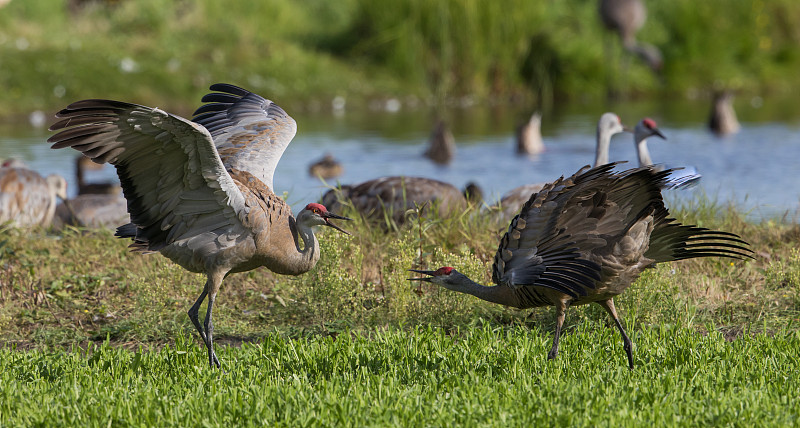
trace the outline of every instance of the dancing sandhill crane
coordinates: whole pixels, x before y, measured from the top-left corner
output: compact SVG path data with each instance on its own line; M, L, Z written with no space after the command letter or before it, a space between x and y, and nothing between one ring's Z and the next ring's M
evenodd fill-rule
M389 176L371 180L355 185L345 185L340 188L330 190L323 195L321 203L333 210L340 210L343 204L352 204L353 208L367 218L377 220L390 219L399 226L406 222L406 212L420 206L429 209L431 205L437 208L439 216L445 217L455 212L460 212L467 208L467 201L464 194L451 184L432 179L420 177ZM472 202L480 191L478 186L465 189Z
M622 132L629 131L621 122L619 116L612 112L608 112L601 115L597 125L596 140L596 153L594 166L598 166L609 162L609 150L611 138L615 135ZM510 219L517 214L525 202L530 198L532 194L538 192L544 187L545 183L536 183L519 186L507 192L501 197L500 206L503 219Z
M517 154L524 155L535 155L543 152L545 149L542 139L541 132L541 115L538 113L534 113L527 122L524 123L517 128L516 137L517 143L516 150Z
M741 129L733 105L733 93L727 90L715 93L711 112L709 120L709 127L715 135L722 136L736 133Z
M224 277L231 273L248 271L263 266L279 274L298 275L310 270L320 258L320 249L312 227L322 225L347 233L330 220L347 219L330 212L321 204L309 203L295 218L288 204L273 192L273 176L277 163L296 132L296 122L272 101L233 85L215 84L191 121L155 108L116 101L94 99L75 102L56 114L61 119L50 128L61 132L49 138L53 148L71 147L82 152L96 162L108 162L116 167L132 222L117 229L117 236L133 239L132 250L140 252L159 252L189 271L207 274L207 280L201 294L187 314L207 347L209 366L221 367L213 346L212 308ZM199 322L198 310L205 298L209 298L203 327Z
M445 165L451 162L455 154L456 149L454 137L443 120L438 120L431 133L428 147L423 154L438 164Z
M411 270L429 277L409 279L431 282L452 290L473 295L487 301L523 309L542 306L556 306L556 323L553 344L547 358L555 359L567 307L595 302L604 308L614 320L622 337L630 369L634 367L632 344L623 327L612 299L627 289L643 270L657 263L691 258L717 256L737 259L752 258L747 243L736 234L680 224L670 217L660 192L669 171L656 172L651 168L638 168L618 173L611 170L616 165L612 163L590 169L586 166L571 177L558 179L531 197L511 223L498 248L492 270L492 278L496 286L482 286L450 267L442 267L435 271Z
M323 158L313 163L309 167L309 175L323 179L331 179L340 176L343 172L343 167L330 153L326 153Z
M35 171L22 167L2 166L0 170L0 223L8 222L15 227L50 226L56 209L57 198L67 199L67 184L64 178L54 174L43 177Z
M659 130L655 121L649 118L644 118L638 122L634 129L633 135L639 164L640 167L651 167L656 171L661 171L670 167L661 164L655 165L651 158L647 144L647 137L656 136L666 140L664 134ZM695 167L689 166L672 169L670 174L665 182L665 187L674 189L691 187L697 184L702 177L698 172Z
M636 34L645 24L647 17L646 9L642 0L600 0L599 11L601 19L606 28L617 33L621 40L624 48L641 59L655 72L659 72L663 66L663 58L660 51L655 46L645 43L636 40Z

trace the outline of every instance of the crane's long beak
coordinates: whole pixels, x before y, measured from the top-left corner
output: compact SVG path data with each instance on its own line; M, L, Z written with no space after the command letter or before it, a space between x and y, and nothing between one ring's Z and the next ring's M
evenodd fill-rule
M431 276L435 275L435 271L431 271L419 270L410 269L409 271L423 274ZM432 282L430 277L424 277L420 278L409 278L406 280L413 281Z
M667 139L664 135L658 128L653 128L655 129L652 129L653 134L665 140L667 140Z
M347 235L351 235L351 234L338 226L330 222L329 220L332 219L344 220L351 221L352 219L334 214L332 213L328 212L323 216L326 222L326 225L339 231Z

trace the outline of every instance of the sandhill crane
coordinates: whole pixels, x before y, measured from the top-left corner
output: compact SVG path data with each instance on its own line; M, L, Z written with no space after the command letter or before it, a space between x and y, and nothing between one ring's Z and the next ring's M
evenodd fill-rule
M518 126L516 134L517 145L516 150L517 154L524 155L535 155L543 152L545 149L542 139L541 132L541 115L538 113L534 113L528 121Z
M464 210L468 204L464 194L451 184L432 179L420 177L389 176L371 180L355 185L345 185L337 189L331 189L322 196L322 203L334 210L340 210L342 205L349 202L356 210L367 218L380 220L391 219L398 225L402 225L406 219L406 211L413 209L417 206L436 206L440 216L444 217L452 213ZM480 192L473 187L468 187L465 191L472 199Z
M273 192L273 176L277 163L296 132L296 122L272 101L233 85L216 83L202 100L205 104L196 111L192 121L149 107L109 100L87 100L75 102L56 114L61 120L50 127L61 132L49 138L53 148L71 147L82 152L96 162L108 162L115 166L127 200L131 223L117 228L117 236L135 240L131 246L137 252L159 252L189 271L207 274L207 280L202 292L188 312L189 317L206 345L210 366L221 367L213 346L212 308L224 277L231 273L247 271L263 266L279 274L298 275L310 270L320 257L319 245L311 226L321 225L345 232L329 220L346 218L333 214L320 204L310 203L294 218L287 203ZM198 310L205 298L209 298L203 327L199 323Z
M611 138L615 135L622 132L629 131L621 122L619 116L612 112L608 112L601 115L597 125L596 138L596 153L594 166L598 166L609 162L609 149ZM503 219L509 219L518 213L523 204L530 198L532 194L541 190L546 183L536 183L519 186L507 192L501 197L500 206Z
M631 343L616 312L613 299L627 288L643 270L657 263L691 258L716 256L742 259L752 257L748 244L735 234L681 224L670 218L660 192L669 171L656 172L651 168L638 168L619 173L612 171L615 164L611 163L590 169L586 166L571 177L558 179L531 197L511 223L498 248L492 270L492 279L497 286L482 286L448 266L434 271L411 270L429 277L409 279L431 282L452 290L473 295L487 301L523 309L542 306L556 306L556 324L553 345L547 358L555 359L566 310L570 306L596 302L605 309L614 320L622 337L630 369L634 366Z
M22 161L18 159L14 158L8 158L3 160L0 164L0 168L28 168L26 164Z
M709 127L715 135L722 136L736 133L741 129L733 105L733 93L727 90L715 93L711 112L709 120Z
M54 174L43 177L35 171L22 167L2 166L0 170L0 223L10 222L14 227L27 227L40 226L47 227L51 224L56 207L57 198L67 199L67 184L64 178Z
M655 121L649 118L644 118L638 122L634 129L633 135L639 164L640 167L651 167L658 171L666 170L668 166L660 165L655 165L652 160L647 145L647 139L651 136L656 136L666 140L664 134L659 130ZM702 177L697 171L695 167L688 166L679 168L673 169L665 183L666 188L673 188L673 189L690 187L696 185Z
M102 169L102 164L98 164L92 161L89 157L82 155L77 155L75 161L75 175L78 188L78 195L95 194L106 194L117 195L121 194L121 187L119 183L109 182L88 182L86 178L86 170L97 170Z
M59 228L68 225L81 227L115 229L120 226L131 222L127 209L127 200L121 195L95 194L83 194L57 205L55 213L54 227Z
M428 147L423 154L438 164L445 165L451 162L455 154L456 149L454 137L443 120L438 120L432 131Z
M655 46L645 43L636 40L636 34L645 24L647 17L646 9L642 0L600 0L599 11L601 19L606 28L618 34L625 50L639 57L655 72L659 72L663 66L663 58L660 51Z
M309 167L309 175L323 179L329 179L337 177L343 173L343 167L330 153L326 153L323 158L313 163Z

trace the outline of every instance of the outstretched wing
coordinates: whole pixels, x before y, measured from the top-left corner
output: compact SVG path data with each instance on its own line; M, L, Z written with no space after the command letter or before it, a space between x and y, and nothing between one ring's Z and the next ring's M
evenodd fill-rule
M604 244L589 233L595 226L591 208L586 208L583 213L575 214L585 219L575 227L563 227L561 218L565 209L592 197L586 190L586 183L609 172L615 164L608 164L594 169L583 168L571 177L547 184L524 205L520 213L512 221L507 232L501 240L493 267L493 279L495 283L508 286L514 289L523 290L527 287L546 287L576 297L587 294L586 289L594 288L595 281L600 280L600 265L581 257L581 249ZM524 306L533 306L530 301ZM524 301L527 293L521 295Z
M123 189L131 219L136 228L121 228L130 235L134 234L139 248L156 251L178 240L195 238L211 231L223 245L229 239L235 239L241 231L240 213L244 216L244 197L220 160L209 132L201 126L158 109L111 100L86 100L73 103L56 115L62 119L49 129L62 131L48 139L54 148L72 147L98 163L108 162L116 167Z
M210 132L223 163L226 168L246 171L258 178L274 192L273 181L274 171L284 151L296 133L296 122L280 107L273 102L239 87L228 84L214 84L210 88L214 92L203 96L202 101L207 103L194 112L193 121L203 126Z

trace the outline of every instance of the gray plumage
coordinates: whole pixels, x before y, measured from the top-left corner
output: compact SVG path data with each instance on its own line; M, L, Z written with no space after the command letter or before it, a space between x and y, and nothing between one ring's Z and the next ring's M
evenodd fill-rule
M295 218L288 204L272 191L272 178L278 161L296 132L296 122L279 107L267 99L233 85L215 84L203 99L206 104L196 111L193 122L155 108L108 100L87 100L75 102L57 114L60 120L50 128L61 131L49 139L54 148L72 147L97 162L108 162L116 167L132 223L117 228L117 236L133 239L132 249L142 252L159 252L189 271L207 274L206 286L187 314L207 346L210 366L221 366L213 348L212 307L224 277L230 273L247 271L263 266L277 273L295 275L311 270L319 258L319 245L312 230L312 226L323 225L341 230L328 219L339 218L317 203L308 204ZM204 326L199 325L198 309L207 296L208 302Z
M670 171L657 172L650 168L639 168L621 172L613 172L614 163L593 168L585 167L572 176L548 184L528 201L512 221L498 248L492 269L493 286L482 286L447 266L434 271L416 271L430 276L416 279L435 283L452 290L474 295L487 301L520 308L555 305L557 317L553 346L548 356L555 359L566 309L570 306L594 303L600 304L614 319L622 336L630 367L633 368L632 345L624 330L614 307L613 298L627 289L643 270L657 263L690 258L716 256L742 259L752 257L748 245L735 234L680 224L670 217L660 193Z

